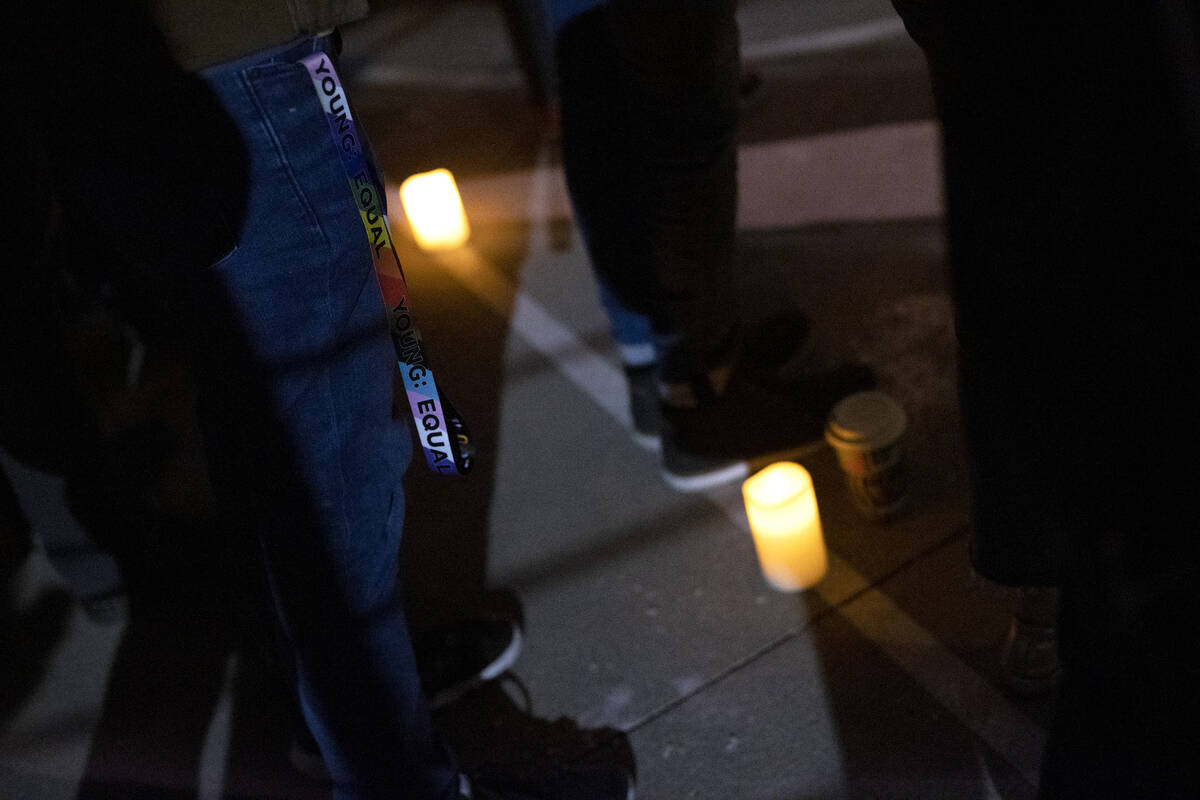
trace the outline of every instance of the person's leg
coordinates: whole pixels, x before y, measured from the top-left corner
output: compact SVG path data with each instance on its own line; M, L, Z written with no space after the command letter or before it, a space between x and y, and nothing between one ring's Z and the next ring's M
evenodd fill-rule
M228 65L202 75L242 134L249 161L249 192L242 232L235 250L196 280L202 324L201 414L220 486L254 522L283 634L294 658L298 693L306 721L319 743L339 797L450 798L457 790L457 769L435 740L397 590L399 545L404 511L401 477L412 453L405 421L392 418L394 354L361 220L311 80L295 48L263 63Z
M558 0L551 6L557 27L555 37L561 116L563 165L576 222L585 243L611 333L626 374L632 430L636 442L648 448L658 447L661 424L657 380L659 354L651 320L656 293L648 227L630 130L638 121L631 116L628 92L616 64L617 57L608 19L600 3L577 0Z
M20 509L57 570L85 609L107 619L106 611L119 612L113 602L126 591L124 575L113 551L116 544L113 528L120 504L106 473L100 434L64 339L63 313L58 301L62 270L69 265L62 244L67 237L45 153L32 137L23 134L12 141L16 153L10 178L15 192L27 202L13 205L19 216L11 220L15 235L3 272L3 290L0 295L0 465L7 474ZM89 504L79 502L81 495L105 493L107 514L87 514ZM101 259L94 257L89 265L93 270Z
M733 140L737 116L738 42L732 2L691 5L608 2L581 12L560 1L558 8L557 58L562 99L564 165L573 204L597 276L614 335L627 365L642 366L660 355L665 373L692 377L728 360L739 311L729 293L736 204L736 154Z
M554 103L557 91L554 72L553 57L552 28L545 0L501 0L500 5L509 37L519 64L525 76L531 103L540 108L548 108Z
M730 361L736 344L740 314L732 284L736 202L736 131L740 67L739 42L733 1L686 3L610 0L604 9L607 32L613 45L609 67L623 104L626 147L623 170L631 185L622 200L635 208L648 262L649 313L656 335L664 381L688 381ZM645 310L646 295L622 295L619 283L611 283L619 298L633 310Z
M728 284L733 228L734 169L731 113L727 130L717 125L717 138L728 134L730 150L719 153L716 180L707 183L694 161L696 149L712 129L699 116L721 116L720 107L687 109L689 99L702 106L711 101L712 60L716 58L709 26L689 23L693 16L711 23L713 12L645 7L614 9L610 3L560 0L553 5L562 120L563 164L574 212L596 277L600 295L626 375L634 439L641 445L658 448L662 424L660 405L664 371L679 375L703 372L714 364L697 367L698 351L719 351L723 360L732 349L729 335L737 313L727 306L704 327L685 332L678 329L679 310L692 301L703 304L692 311L702 315ZM710 237L718 241L715 249L690 250L691 241ZM694 237L684 230L694 222L701 225ZM693 219L707 210L716 216L705 220ZM719 288L704 285L708 278L717 279ZM736 29L731 51L736 65ZM680 285L671 272L683 273Z
M1048 300L1069 294L1069 281L1057 278L1053 269L1069 263L1058 255L1062 239L1050 188L1062 177L1055 136L1040 110L1060 90L1056 75L1046 73L1030 59L1014 63L996 53L1020 30L1032 50L1046 41L1048 27L1016 13L963 30L967 20L952 17L941 4L927 0L895 0L910 34L926 51L945 142L944 153L958 345L958 382L971 500L970 558L973 568L985 578L1012 589L1014 612L998 659L1002 677L1016 690L1032 692L1052 689L1059 675L1056 615L1064 536L1070 523L1054 491L1067 467L1045 436L1046 422L1059 414L1063 374L1062 337L1053 334L1053 317L1041 302L1030 302L1030 292ZM956 36L945 35L952 23Z
M87 615L96 622L115 622L124 617L126 604L126 584L122 568L115 555L98 543L86 525L71 511L67 483L62 477L18 462L0 448L0 467L7 476L22 513L45 551L46 556L65 582L69 591L79 602Z
M1170 98L1173 87L1195 86L1195 39L1182 43L1183 70L1164 73L1172 53L1158 49L1162 32L1151 24L1152 11L1105 8L1085 19L1061 9L949 4L911 28L928 43L943 119L949 229L961 348L977 566L1002 580L1061 580L1059 695L1038 789L1042 797L1192 797L1200 788L1196 759L1197 665L1188 636L1197 613L1197 548L1189 526L1180 526L1179 503L1190 491L1195 434L1177 425L1197 399L1177 378L1197 370L1189 334L1200 200L1195 169L1195 94Z
M560 0L558 47L562 99L564 165L574 207L627 372L635 430L639 441L661 440L664 478L677 490L698 490L745 476L749 460L781 453L819 437L826 412L840 396L872 384L866 369L841 370L777 388L767 386L778 376L769 373L799 351L808 327L793 321L775 328L757 353L748 352L743 340L759 340L745 334L734 263L736 208L736 127L739 103L740 59L734 3L612 0L572 16L564 8L575 4Z
M1169 0L1147 6L1103 6L1090 16L1086 46L1065 49L1091 83L1082 90L1089 108L1071 137L1074 148L1088 155L1083 212L1088 226L1078 259L1089 278L1081 297L1070 299L1069 318L1078 319L1077 303L1089 310L1081 368L1089 374L1088 407L1063 406L1081 457L1065 494L1080 522L1070 529L1066 550L1061 631L1062 683L1042 773L1042 797L1200 797L1200 726L1200 665L1192 640L1200 605L1200 550L1190 512L1200 440L1195 428L1178 425L1200 401L1195 381L1180 379L1200 371L1200 356L1193 344L1200 234L1200 49L1196 36L1200 14L1194 3Z
M644 366L657 360L649 322L656 293L649 236L635 159L632 128L638 121L630 116L628 91L616 64L617 56L605 10L599 5L581 9L567 0L559 0L554 9L559 26L555 38L562 110L562 145L564 170L575 216L595 273L612 332L625 365Z

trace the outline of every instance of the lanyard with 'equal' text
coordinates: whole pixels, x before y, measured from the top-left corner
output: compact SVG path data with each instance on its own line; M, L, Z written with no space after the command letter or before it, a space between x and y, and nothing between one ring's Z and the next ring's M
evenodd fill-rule
M425 357L419 335L413 323L407 285L393 242L380 192L350 111L343 87L327 54L315 53L301 60L308 71L329 123L331 134L338 150L370 244L376 274L389 314L390 330L397 354L413 423L431 471L439 474L456 475L468 473L471 466L473 449L469 431L461 417L439 391Z

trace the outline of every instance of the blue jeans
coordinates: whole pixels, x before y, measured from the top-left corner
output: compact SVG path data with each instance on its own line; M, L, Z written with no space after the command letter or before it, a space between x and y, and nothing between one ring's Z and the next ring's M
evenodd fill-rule
M555 0L553 12L561 100L564 168L573 207L593 264L614 336L629 361L629 354L653 348L666 381L686 381L728 361L737 342L739 313L732 289L736 199L736 157L737 89L740 75L739 46L734 3L720 0L681 4L664 0Z
M404 509L401 479L411 457L411 439L404 420L392 416L393 380L396 361L361 219L309 76L297 59L328 44L320 38L200 73L240 133L247 157L248 195L235 248L198 277L195 289L204 300L202 421L223 495L253 521L282 634L291 652L301 709L333 776L337 798L397 797L446 798L457 789L457 770L433 734L398 593L398 557Z
M86 214L107 249L161 281L193 349L199 416L214 486L238 529L253 537L296 679L298 701L333 776L337 798L405 797L438 800L456 796L457 767L435 740L398 594L398 553L404 510L401 478L411 458L411 434L391 415L396 362L363 226L320 104L300 57L333 44L326 38L310 39L191 75L179 71L150 20L131 2L116 14L109 4L79 5L71 30L50 24L56 4L29 8L28 35L15 36L14 80L43 82L23 119L45 142L59 190ZM81 238L70 243L86 259L92 242Z

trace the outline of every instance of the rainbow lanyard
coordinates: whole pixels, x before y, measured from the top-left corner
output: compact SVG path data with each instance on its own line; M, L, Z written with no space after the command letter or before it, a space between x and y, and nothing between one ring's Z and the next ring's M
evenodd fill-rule
M302 59L325 112L334 142L338 150L370 244L376 274L389 315L390 328L415 430L424 450L429 468L437 475L465 475L471 468L473 449L469 432L461 417L441 394L425 358L421 341L413 322L406 283L377 187L348 105L343 87L327 54L315 53Z

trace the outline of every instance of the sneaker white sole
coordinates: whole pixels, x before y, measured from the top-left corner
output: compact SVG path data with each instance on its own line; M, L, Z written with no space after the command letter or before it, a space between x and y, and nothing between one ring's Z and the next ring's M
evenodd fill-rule
M638 447L651 452L660 452L662 445L660 435L641 433L635 430L631 430L630 435L633 441Z
M516 661L523 647L523 639L520 629L514 626L513 637L510 643L497 659L490 664L474 679L438 692L428 699L431 710L438 710L454 702L472 690L485 683L495 679L511 668Z
M521 631L519 627L514 626L513 633L513 638L509 645L498 658L481 673L480 678L483 682L497 678L514 665L523 647L523 640Z
M674 490L685 493L691 493L704 491L744 479L749 476L749 464L743 461L733 463L719 469L696 475L685 476L676 474L665 469L661 472L665 482Z

